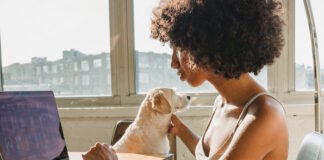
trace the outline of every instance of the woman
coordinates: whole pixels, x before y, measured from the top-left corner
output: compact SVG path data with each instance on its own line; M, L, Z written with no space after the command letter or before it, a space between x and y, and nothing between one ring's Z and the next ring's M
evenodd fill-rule
M165 43L169 43L173 49L171 67L178 70L181 81L187 81L191 86L196 87L207 81L213 85L219 94L215 101L213 112L208 125L201 139L173 114L169 131L181 139L196 158L200 160L208 159L249 160L271 159L276 160L287 159L288 147L288 131L283 106L247 73L251 72L257 75L264 66L272 64L275 58L279 57L283 46L283 35L282 31L283 21L280 17L281 2L274 0L163 0L153 12L151 31L153 38Z

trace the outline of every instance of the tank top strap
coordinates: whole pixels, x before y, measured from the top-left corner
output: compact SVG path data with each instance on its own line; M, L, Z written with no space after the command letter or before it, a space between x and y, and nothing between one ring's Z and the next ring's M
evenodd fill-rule
M204 138L205 134L207 131L210 125L216 111L217 106L220 102L219 99L220 101L220 96L217 96L215 99L212 109L212 113L209 119L207 126L204 131L202 136L202 140Z
M248 108L257 98L261 96L266 95L270 96L277 101L282 105L276 98L269 93L267 92L261 92L257 94L250 99L243 107L243 109L238 119L235 127L233 131L234 134L235 132L239 126L239 125L244 118L246 114Z
M278 102L281 106L285 114L286 114L286 111L283 104L273 95L270 93L265 94L271 97Z

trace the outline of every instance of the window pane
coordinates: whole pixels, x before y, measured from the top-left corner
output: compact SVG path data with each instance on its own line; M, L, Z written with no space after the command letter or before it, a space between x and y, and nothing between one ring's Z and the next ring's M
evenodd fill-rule
M206 82L201 86L197 88L191 87L185 82L180 81L177 75L177 71L170 68L171 60L171 55L172 51L168 45L162 46L162 44L156 40L152 40L150 37L150 27L151 23L150 19L152 14L152 9L158 5L159 0L155 0L145 1L145 3L141 0L134 0L134 21L135 43L135 72L136 88L136 92L146 92L152 88L157 87L175 87L178 91L183 92L216 92L213 86ZM266 67L256 78L258 82L262 84L266 89L267 85L267 72Z
M89 95L111 95L110 47L109 18L109 0L36 0L0 0L0 19L2 50L2 56L4 76L4 90L8 91L21 90L53 90L55 95L64 96Z
M295 63L295 78L296 82L295 85L297 90L314 90L314 71L313 66L312 51L310 35L309 31L307 18L304 5L303 0L296 0L296 7L295 30L295 58L296 56ZM317 32L318 44L320 59L322 86L324 85L323 81L324 79L323 74L324 56L322 56L324 44L323 37L324 39L324 18L323 13L324 1L318 0L311 0L311 4L313 11L315 22Z

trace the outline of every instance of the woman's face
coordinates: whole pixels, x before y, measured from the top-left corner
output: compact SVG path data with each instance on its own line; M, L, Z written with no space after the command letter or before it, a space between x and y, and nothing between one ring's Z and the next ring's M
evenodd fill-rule
M195 87L201 85L207 78L207 73L196 65L189 57L188 55L189 54L184 51L181 52L176 49L173 49L172 59L171 63L171 67L178 70L177 75L178 73L178 75L182 81L187 81L191 86Z

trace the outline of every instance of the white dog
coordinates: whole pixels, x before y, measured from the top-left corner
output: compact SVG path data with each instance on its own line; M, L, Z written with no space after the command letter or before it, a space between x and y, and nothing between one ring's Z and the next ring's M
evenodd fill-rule
M169 142L167 136L168 130L171 120L171 114L178 111L182 111L187 109L189 105L190 96L180 95L176 94L174 90L169 88L157 88L149 91L147 95L141 105L139 111L135 120L127 129L122 137L113 147L117 152L127 152L144 154L161 153L169 153Z

